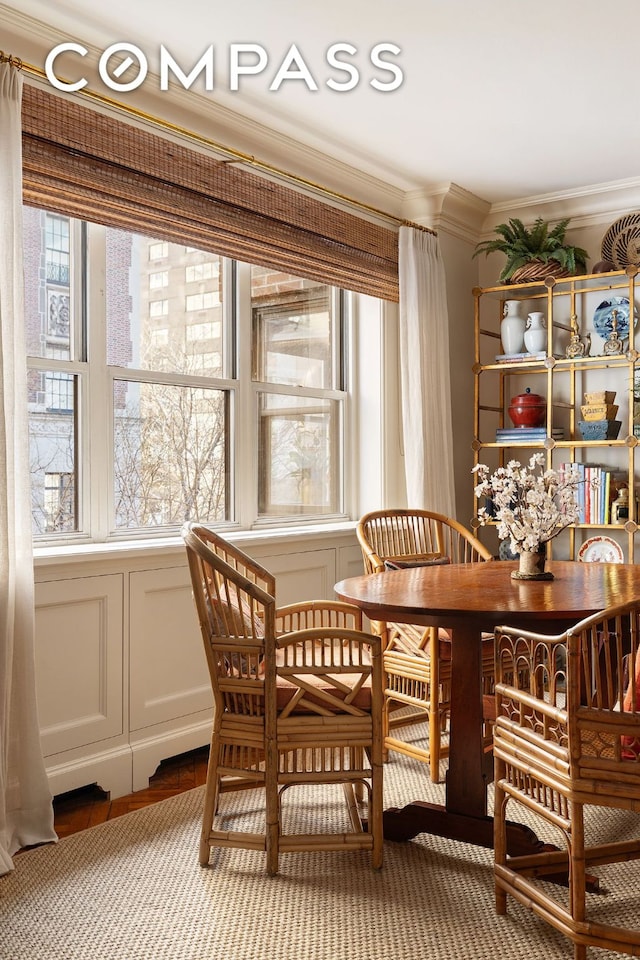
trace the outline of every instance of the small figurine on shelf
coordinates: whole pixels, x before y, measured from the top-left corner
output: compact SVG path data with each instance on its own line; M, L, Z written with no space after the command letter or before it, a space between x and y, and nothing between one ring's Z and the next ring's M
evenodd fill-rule
M603 355L608 356L622 354L624 346L623 341L618 332L618 313L617 309L613 309L611 313L612 323L612 327L611 331L608 335L603 347Z
M616 500L611 504L611 520L612 524L624 524L629 518L629 489L625 486L620 486Z
M571 317L571 331L570 341L566 348L565 353L566 358L571 359L586 357L590 355L591 335L589 332L581 341L577 319L577 315L573 314Z

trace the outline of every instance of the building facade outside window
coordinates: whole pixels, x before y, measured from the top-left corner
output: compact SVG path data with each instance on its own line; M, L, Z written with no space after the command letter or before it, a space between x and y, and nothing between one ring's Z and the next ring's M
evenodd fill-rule
M28 351L28 382L33 532L39 540L104 540L175 531L187 518L215 524L270 523L344 516L345 376L345 331L349 294L327 285L262 267L235 262L201 250L24 207L25 305Z

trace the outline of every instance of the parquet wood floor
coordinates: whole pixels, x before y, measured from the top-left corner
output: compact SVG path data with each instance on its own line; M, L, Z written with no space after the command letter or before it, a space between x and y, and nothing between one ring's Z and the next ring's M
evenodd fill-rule
M208 746L162 762L151 779L148 788L111 801L105 792L95 785L57 796L54 800L54 822L57 835L61 838L167 798L205 783L208 754Z

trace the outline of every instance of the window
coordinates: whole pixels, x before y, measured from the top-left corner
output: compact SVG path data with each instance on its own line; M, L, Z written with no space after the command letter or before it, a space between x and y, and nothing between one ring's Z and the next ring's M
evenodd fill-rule
M75 512L74 505L74 473L66 473L46 472L44 476L44 497L43 510L47 532L60 531L72 529Z
M168 256L169 243L164 242L154 242L149 245L148 254L149 260L155 260L165 258Z
M155 347L166 346L169 342L169 330L166 328L158 328L150 331L149 338L150 346Z
M228 449L229 391L212 388L199 388L178 384L165 384L113 380L114 436L114 500L116 529L178 526L187 518L205 518L212 523L228 520L229 514L227 479Z
M46 234L46 270L47 280L67 286L69 282L69 225L68 218L47 213L45 226Z
M186 300L186 311L201 311L219 305L219 300L216 292L209 291L196 294L187 295Z
M186 267L185 279L187 283L197 282L210 279L218 275L218 265L215 261L209 260L208 261L192 264ZM191 249L187 252L193 252Z
M209 352L203 351L193 355L194 372L199 373L212 372L220 375L222 371L222 354L218 351L213 351Z
M289 515L335 513L337 500L337 443L339 426L337 401L268 394L262 394L260 398L259 475L260 515Z
M71 413L74 407L74 378L68 374L56 371L49 371L45 376L45 407L48 412Z
M193 340L216 339L220 338L220 322L215 322L196 323L190 324L186 329L186 336L187 340Z
M261 516L336 513L340 512L340 447L343 374L340 361L341 301L338 291L326 285L258 267L251 267L253 379L258 382L259 418L259 512Z
M78 531L78 514L75 496L77 456L77 439L76 396L78 388L78 378L58 371L31 369L28 373L31 493L32 509L32 529L34 536L45 536L52 533L70 533Z
M160 271L149 274L149 289L152 290L168 286L169 282L169 275L168 271Z
M289 518L342 516L343 430L346 395L342 363L345 293L326 285L126 231L78 221L25 207L25 298L29 360L28 389L34 536L44 540L128 538L175 530L187 519L197 518L210 523L281 523ZM54 281L42 266L50 262L52 249L62 254L66 245L67 264ZM251 451L257 451L255 469L246 470ZM166 263L160 272L155 264L160 256ZM189 283L198 283L197 292L189 293Z
M152 300L149 304L149 315L153 318L164 317L168 316L169 310L169 301L165 299L160 300Z

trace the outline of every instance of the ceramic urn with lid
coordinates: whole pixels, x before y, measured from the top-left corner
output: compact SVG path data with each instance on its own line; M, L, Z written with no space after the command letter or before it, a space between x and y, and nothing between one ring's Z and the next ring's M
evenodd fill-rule
M547 407L546 400L543 396L532 392L528 387L524 393L512 397L508 409L509 415L515 427L539 427L545 425Z

